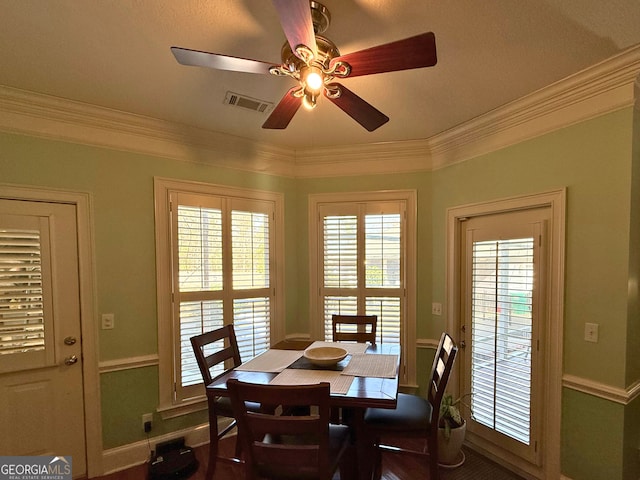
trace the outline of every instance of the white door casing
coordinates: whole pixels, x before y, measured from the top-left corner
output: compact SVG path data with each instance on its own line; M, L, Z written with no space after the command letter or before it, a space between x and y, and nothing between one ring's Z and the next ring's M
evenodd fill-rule
M540 326L539 336L544 345L540 344L540 362L544 365L543 378L544 389L539 399L545 410L540 429L540 439L539 466L519 461L517 456L505 454L476 435L468 435L467 442L490 457L507 461L524 476L548 479L560 478L560 453L563 323L564 294L565 219L566 189L553 191L449 208L447 212L447 312L447 328L459 343L464 334L460 329L463 325L462 316L464 310L462 264L465 260L463 249L464 241L464 225L469 219L482 216L535 209L548 209L549 214L544 229L546 233L548 249L545 276L547 281L543 292L544 300L540 308L544 309L545 324ZM456 394L463 393L460 368L463 362L459 362L449 383L451 391Z

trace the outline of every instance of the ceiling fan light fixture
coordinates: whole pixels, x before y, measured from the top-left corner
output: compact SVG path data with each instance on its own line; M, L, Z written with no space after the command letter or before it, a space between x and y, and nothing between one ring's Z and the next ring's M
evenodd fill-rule
M305 92L302 98L302 103L306 110L312 110L316 107L317 101L317 96L309 92L305 91Z
M306 89L316 94L322 90L324 83L324 75L321 69L316 66L311 66L303 69L303 81Z

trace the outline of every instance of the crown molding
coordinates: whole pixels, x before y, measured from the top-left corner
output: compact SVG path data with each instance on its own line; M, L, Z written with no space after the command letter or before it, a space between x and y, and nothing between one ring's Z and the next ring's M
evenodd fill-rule
M372 174L384 174L428 171L432 169L432 164L428 140L414 140L412 141L404 141L328 147L321 147L296 150L296 177L320 177L361 175L365 172Z
M631 106L636 102L634 85L640 73L640 45L636 45L606 60L530 94L429 139L434 169L463 161L608 113Z
M517 100L429 138L406 141L316 148L289 149L181 124L174 123L0 85L0 131L23 134L149 155L288 177L316 177L362 175L363 171L373 174L383 174L434 170L465 161L586 120L630 106L639 107L640 44L606 60Z
M0 131L22 134L160 157L283 176L294 176L294 151L221 133L74 101L0 85Z

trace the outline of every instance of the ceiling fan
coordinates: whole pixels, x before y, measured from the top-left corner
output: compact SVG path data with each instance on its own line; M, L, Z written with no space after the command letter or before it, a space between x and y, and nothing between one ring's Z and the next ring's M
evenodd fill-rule
M290 88L261 127L267 129L285 129L301 105L311 109L315 106L321 93L367 130L372 132L390 120L387 116L335 80L381 73L433 66L437 62L435 36L430 32L348 54L342 56L334 43L321 35L328 28L331 18L328 9L317 1L301 0L271 0L277 11L287 40L282 48L280 64L188 49L174 46L170 48L178 62L183 65L205 67L223 70L292 77L298 84Z

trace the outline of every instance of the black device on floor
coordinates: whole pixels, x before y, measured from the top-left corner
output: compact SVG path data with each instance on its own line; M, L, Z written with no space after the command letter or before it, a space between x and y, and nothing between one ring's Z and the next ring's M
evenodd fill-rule
M181 438L157 444L155 453L152 456L149 465L149 480L178 480L187 479L197 471L199 463L195 456L193 449L185 445L184 437Z

